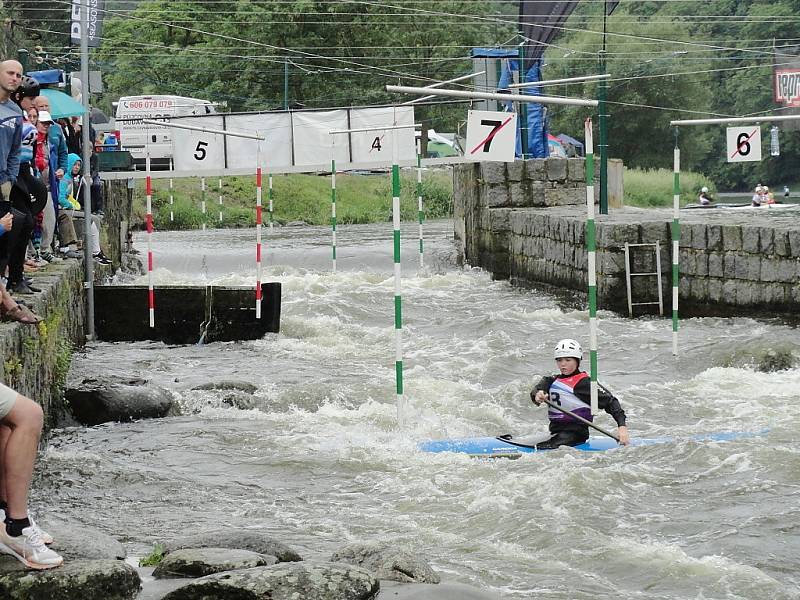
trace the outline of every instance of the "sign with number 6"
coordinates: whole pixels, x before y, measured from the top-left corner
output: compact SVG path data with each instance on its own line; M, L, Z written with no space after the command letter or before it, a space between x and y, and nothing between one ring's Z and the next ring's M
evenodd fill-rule
M513 162L515 158L517 122L517 114L508 112L478 111L468 111L465 158L476 161L492 161Z
M178 171L199 171L218 170L225 168L224 159L225 149L222 135L198 131L181 129L172 129L174 169ZM176 119L176 123L213 129L223 130L223 122L221 117L207 118L201 119Z
M760 125L756 124L744 127L727 127L727 162L756 162L761 161L762 157L761 148L761 132Z

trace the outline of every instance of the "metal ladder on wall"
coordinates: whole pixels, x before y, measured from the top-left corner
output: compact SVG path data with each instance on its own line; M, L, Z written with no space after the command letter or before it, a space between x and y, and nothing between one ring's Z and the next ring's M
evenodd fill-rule
M657 241L653 243L644 243L630 244L626 242L624 250L625 254L625 261L627 292L627 299L629 311L629 315L633 317L633 306L658 305L659 309L659 315L663 316L663 297L661 280L660 243ZM657 280L658 301L646 302L632 302L632 288L631 277L655 276ZM631 272L630 247L652 247L655 254L655 272Z

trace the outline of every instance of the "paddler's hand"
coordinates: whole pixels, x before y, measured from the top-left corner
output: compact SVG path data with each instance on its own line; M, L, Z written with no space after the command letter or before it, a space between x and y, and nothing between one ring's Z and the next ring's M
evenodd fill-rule
M540 405L547 399L548 395L547 393L541 390L535 390L531 391L530 395L532 402L538 406Z
M624 445L628 445L630 442L630 437L627 426L619 426L618 429L618 435L620 444Z

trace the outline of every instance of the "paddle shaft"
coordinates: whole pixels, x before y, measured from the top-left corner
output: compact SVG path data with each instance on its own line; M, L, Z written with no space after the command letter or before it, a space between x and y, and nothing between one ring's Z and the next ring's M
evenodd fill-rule
M563 408L547 399L542 400L549 406L581 422L610 437L619 443L620 442L619 437L576 414Z

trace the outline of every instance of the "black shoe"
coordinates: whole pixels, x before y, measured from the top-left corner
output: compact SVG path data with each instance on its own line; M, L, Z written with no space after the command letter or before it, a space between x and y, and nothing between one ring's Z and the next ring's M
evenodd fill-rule
M37 288L33 287L26 283L23 281L11 286L10 291L17 294L32 294L36 292L40 292L41 290Z
M107 265L111 265L112 261L105 256L101 251L93 256L94 261L98 263L98 264Z

